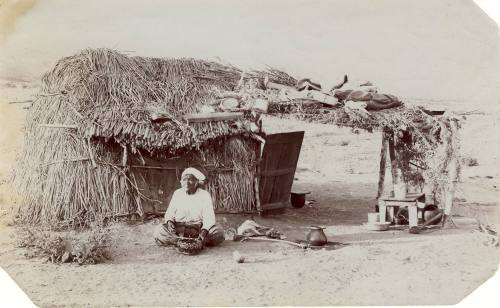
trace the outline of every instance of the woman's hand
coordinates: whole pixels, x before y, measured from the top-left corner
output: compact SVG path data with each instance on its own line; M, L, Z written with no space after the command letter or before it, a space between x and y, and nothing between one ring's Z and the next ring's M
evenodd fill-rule
M175 224L174 222L169 220L169 221L166 222L166 226L168 231L174 233L175 233Z
M206 236L207 238L208 232L206 229L202 229L199 235L198 239L201 241L203 246L205 246Z

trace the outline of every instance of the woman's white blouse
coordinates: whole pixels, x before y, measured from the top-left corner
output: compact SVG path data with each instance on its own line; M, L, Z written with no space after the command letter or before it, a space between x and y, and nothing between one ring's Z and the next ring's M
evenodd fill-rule
M205 190L198 188L194 194L188 195L184 189L180 188L175 191L173 195L168 208L165 214L165 221L171 220L175 222L196 223L202 223L202 228L208 230L216 223L211 195Z

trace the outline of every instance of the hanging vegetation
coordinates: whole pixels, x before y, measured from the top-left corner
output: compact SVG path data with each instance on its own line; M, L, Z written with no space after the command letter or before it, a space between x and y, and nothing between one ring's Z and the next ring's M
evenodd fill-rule
M460 122L455 115L447 113L440 115L432 115L423 108L402 106L395 108L377 111L371 111L351 109L341 104L333 107L319 102L301 100L285 102L277 100L270 104L270 114L281 117L291 117L310 122L325 124L334 124L338 126L371 131L383 131L385 135L394 145L396 167L402 171L403 178L406 183L421 187L425 184L431 188L436 203L444 205L446 195L453 194L455 183L459 180L460 172L460 141L459 134Z

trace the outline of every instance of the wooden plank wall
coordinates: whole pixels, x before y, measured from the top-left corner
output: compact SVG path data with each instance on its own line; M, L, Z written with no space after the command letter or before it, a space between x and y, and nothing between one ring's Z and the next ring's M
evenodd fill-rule
M267 136L260 168L261 172L260 187L259 185L261 207L263 211L286 207L289 202L291 189L299 156L303 138L305 132L296 132L277 134Z
M136 164L131 164L130 171L131 181L136 182L143 196L140 198L136 198L136 201L141 204L144 213L153 213L164 212L167 208L173 193L176 189L180 188L180 184L179 180L181 171L188 165L186 159L174 159L160 162L160 161L149 159L145 157L146 165Z

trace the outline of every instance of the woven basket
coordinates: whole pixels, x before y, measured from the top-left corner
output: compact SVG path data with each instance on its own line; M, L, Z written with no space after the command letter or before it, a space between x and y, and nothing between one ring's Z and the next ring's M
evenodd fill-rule
M197 239L179 239L177 242L177 251L183 254L190 255L195 255L202 251L203 247L201 240Z

